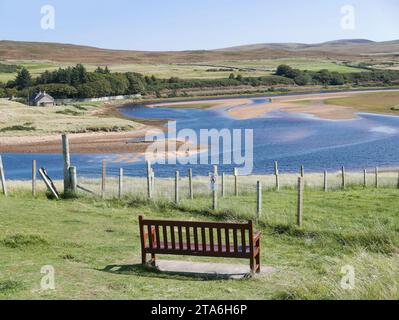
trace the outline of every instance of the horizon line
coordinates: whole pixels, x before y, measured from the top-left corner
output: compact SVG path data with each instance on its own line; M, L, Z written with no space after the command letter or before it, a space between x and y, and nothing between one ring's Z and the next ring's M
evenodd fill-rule
M132 49L117 49L109 47L104 47L95 45L91 45L79 43L60 42L52 41L47 41L25 40L0 39L0 42L11 42L43 44L52 44L65 45L87 47L104 50L121 51L151 52L155 53L164 52L181 52L210 51L214 51L226 49L243 47L247 46L264 45L282 45L286 44L313 45L319 45L333 42L344 41L351 41L359 40L368 41L372 43L384 43L389 42L398 41L399 39L394 39L381 41L377 41L366 38L342 38L340 39L328 40L320 42L309 43L303 42L265 42L251 43L232 45L227 47L208 49L194 49L172 50L154 50Z

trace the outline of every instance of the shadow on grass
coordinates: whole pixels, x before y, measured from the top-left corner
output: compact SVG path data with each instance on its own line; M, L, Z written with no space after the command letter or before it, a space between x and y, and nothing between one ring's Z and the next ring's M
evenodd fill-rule
M189 280L202 281L230 280L232 275L210 274L202 274L185 271L179 272L161 271L157 268L148 265L144 266L141 264L136 264L134 265L109 265L102 269L97 269L97 271L105 272L113 274L124 275L128 276L133 275L143 277L185 281Z

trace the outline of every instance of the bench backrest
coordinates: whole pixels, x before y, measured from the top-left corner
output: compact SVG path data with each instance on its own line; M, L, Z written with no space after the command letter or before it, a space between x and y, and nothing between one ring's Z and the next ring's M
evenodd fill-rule
M142 216L139 217L141 239L143 247L155 250L158 252L163 251L170 253L183 251L188 253L193 252L206 252L216 256L222 252L233 255L242 256L247 255L252 251L253 243L253 225L252 221L245 223L204 222L161 220L147 220Z

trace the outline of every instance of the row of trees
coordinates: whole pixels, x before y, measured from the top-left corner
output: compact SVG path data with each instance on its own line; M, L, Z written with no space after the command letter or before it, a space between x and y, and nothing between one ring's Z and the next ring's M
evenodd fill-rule
M317 72L311 71L305 71L293 68L287 65L281 65L277 68L276 75L292 79L296 84L301 86L306 85L315 85L334 86L347 84L362 85L392 85L399 84L399 72L394 70L371 70L367 72L347 73L331 72L328 70L321 70Z
M296 85L302 86L307 85L314 85L335 86L347 84L362 85L399 85L399 71L385 70L372 70L368 72L350 73L345 74L323 70L317 72L295 69L287 65L280 65L277 69L275 75L259 77L247 77L231 74L228 78L216 79L182 79L175 77L168 79L160 79L153 76L144 76L140 74L131 72L123 73L111 73L108 67L103 68L99 67L93 72L88 72L83 65L79 64L73 67L63 68L50 72L48 70L34 80L27 69L23 68L19 71L15 79L4 85L0 85L0 97L9 96L16 96L25 97L40 91L45 91L56 98L86 98L133 94L156 94L158 97L163 90L173 91L197 88L214 88L227 87L250 86L254 87L259 86Z
M86 98L121 95L132 94L145 94L146 90L146 82L141 74L129 72L127 73L111 73L107 67L104 69L99 67L93 72L88 72L83 65L79 64L74 67L62 68L55 71L47 71L35 79L32 79L31 75L28 70L24 68L19 71L15 79L7 83L3 89L4 92L12 90L17 90L17 95L23 97L41 91L45 91L56 98Z

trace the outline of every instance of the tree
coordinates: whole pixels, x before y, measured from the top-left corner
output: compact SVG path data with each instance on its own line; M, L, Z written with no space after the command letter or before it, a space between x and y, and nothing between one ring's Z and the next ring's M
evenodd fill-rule
M279 65L276 72L276 75L282 76L286 76L291 73L293 69L290 66L286 65Z
M103 70L99 65L94 72L97 73L102 74L105 72Z
M7 88L6 87L5 92L6 97L11 97L9 98L16 96L18 92L17 89L13 88Z
M231 80L234 80L235 78L234 72L233 74L232 72L229 76L230 81Z
M303 86L308 84L311 83L312 79L311 76L305 73L300 73L302 74L298 74L294 79L295 83L300 86Z
M15 80L15 86L19 89L23 89L28 87L32 84L32 80L30 72L25 68L22 68L18 73Z
M49 84L39 85L35 87L34 88L33 92L45 91L49 94L55 98L63 99L67 98L76 97L78 93L77 89L74 87L67 84L58 84L53 83Z
M341 74L337 72L333 72L332 74L331 72L330 84L333 85L343 85L345 82L344 76Z
M129 82L129 86L128 90L129 94L145 94L146 90L146 88L145 83L141 75L130 72L126 74L126 76Z
M242 75L240 74L238 74L236 78L236 80L241 82L243 79Z

